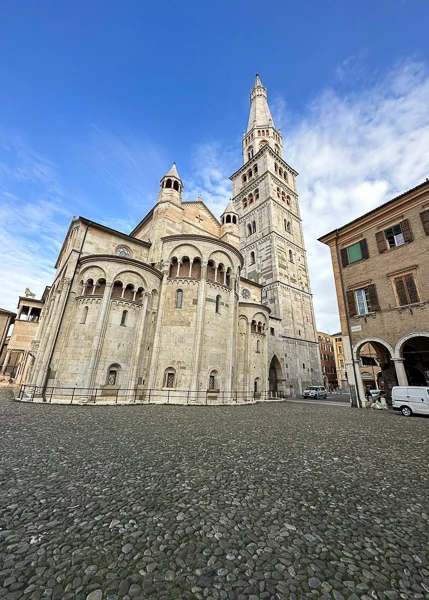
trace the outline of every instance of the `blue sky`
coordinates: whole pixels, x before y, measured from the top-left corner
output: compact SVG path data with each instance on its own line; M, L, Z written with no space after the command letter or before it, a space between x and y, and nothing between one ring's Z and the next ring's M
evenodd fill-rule
M429 44L427 30L429 7L426 0L340 2L328 1L287 2L223 1L101 1L45 2L0 0L0 280L9 283L1 286L0 306L14 309L17 297L28 286L39 294L53 280L53 263L72 215L81 215L129 232L154 203L161 177L175 160L185 186L185 197L195 199L199 193L218 215L230 196L229 175L241 165L240 139L248 117L250 89L257 71L267 89L276 124L283 129L285 160L300 172L298 181L318 327L332 332L339 327L328 252L315 238L429 177Z

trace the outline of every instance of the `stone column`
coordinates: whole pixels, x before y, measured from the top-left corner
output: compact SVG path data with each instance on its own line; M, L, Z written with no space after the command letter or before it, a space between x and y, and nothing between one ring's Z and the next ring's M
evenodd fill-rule
M131 389L136 387L136 380L137 372L140 360L142 343L145 325L146 316L148 301L151 295L150 293L145 293L143 304L141 307L138 322L136 329L130 363L128 380L126 388Z
M61 292L58 292L49 322L46 334L44 354L40 364L40 368L37 379L37 385L41 386L45 384L54 343L65 304L68 296L68 292L71 282L71 278L64 278Z
M366 400L365 395L365 390L361 375L360 367L360 363L358 359L353 359L354 369L353 373L356 373L357 380L356 384L356 388L358 399L357 397L358 403L358 407L363 407Z
M234 286L231 287L230 294L228 326L227 330L229 335L227 343L227 358L226 389L227 393L232 391L232 372L234 361L236 337L235 335L236 329L238 325L236 317L236 306L234 290Z
M165 296L170 265L170 263L162 260L161 265L161 269L164 275L161 286L158 305L158 313L156 321L152 351L147 388L149 389L153 389L155 385L158 366L158 361L160 349L162 321L165 303Z
M33 357L28 351L27 353L25 367L24 366L23 374L21 378L21 382L22 384L26 384L27 375L33 362Z
M95 329L92 344L91 352L85 378L84 388L91 388L97 366L97 359L98 357L102 339L102 335L105 327L106 315L108 313L108 309L110 305L112 282L106 282L106 285L101 304L100 310Z
M404 387L409 386L404 364L404 359L402 358L393 358L391 359L394 363L395 371L399 386L406 386Z
M201 277L199 287L196 316L195 337L193 359L194 371L192 377L191 390L199 390L199 375L201 360L201 346L203 334L204 324L207 281L207 263L201 264Z
M246 368L246 383L247 381L246 390L248 396L253 396L253 385L252 368L251 370L252 362L252 357L253 353L252 346L254 338L253 339L251 328L251 323L248 323L248 336L247 345Z
M10 350L8 349L6 353L6 354L3 366L1 373L1 375L5 375L6 370L10 361L12 350Z

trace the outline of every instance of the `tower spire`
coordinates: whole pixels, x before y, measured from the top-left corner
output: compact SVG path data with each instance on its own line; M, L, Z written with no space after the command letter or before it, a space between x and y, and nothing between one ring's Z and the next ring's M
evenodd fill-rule
M267 95L267 89L263 86L258 73L256 74L255 83L250 95L250 112L247 131L248 132L255 127L263 127L274 126L273 120L271 114L268 104Z

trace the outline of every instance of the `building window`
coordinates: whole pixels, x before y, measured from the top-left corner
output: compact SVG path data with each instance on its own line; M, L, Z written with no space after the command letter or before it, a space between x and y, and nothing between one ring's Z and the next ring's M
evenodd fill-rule
M289 250L289 261L293 263L294 261L293 257L293 253L292 250Z
M359 242L352 245L346 248L341 249L342 266L344 267L348 265L359 261L363 259L369 258L368 248L366 239L364 239Z
M220 305L221 297L222 296L218 295L216 297L216 310L215 308L216 313L220 313Z
M175 370L172 368L167 368L164 374L164 387L167 388L174 388L175 382Z
M119 373L120 369L119 365L115 364L113 364L108 368L107 373L106 384L109 385L117 385L119 382Z
M273 337L275 335L275 331L273 327L270 327L270 333Z
M305 369L305 363L302 363L302 368Z
M371 312L371 307L368 288L363 288L355 291L356 298L358 314L362 315Z
M176 302L175 307L178 308L182 308L183 298L183 291L179 289L176 293Z
M338 353L341 354L342 354L342 346L338 346Z
M252 228L251 224L248 224L247 227L247 234L248 236L252 235Z
M126 322L128 313L128 311L124 310L122 313L121 321L120 325L122 326L126 326Z
M255 253L252 251L250 254L250 264L255 264Z
M126 246L118 246L116 250L116 255L117 255L121 257L130 257L131 253L130 249Z
M256 231L256 223L254 220L252 223L252 233L255 233Z
M209 378L209 390L213 390L218 389L217 378L217 371L213 370L214 371L211 371Z
M406 242L405 241L404 236L402 232L401 224L398 224L385 230L384 231L385 237L387 241L389 248L402 245Z
M409 273L401 276L394 277L394 284L398 305L401 306L417 303L419 302L419 297L413 273Z
M87 319L88 311L89 309L87 305L83 310L82 312L80 324L85 324Z
M260 340L257 340L256 343L256 353L260 353Z

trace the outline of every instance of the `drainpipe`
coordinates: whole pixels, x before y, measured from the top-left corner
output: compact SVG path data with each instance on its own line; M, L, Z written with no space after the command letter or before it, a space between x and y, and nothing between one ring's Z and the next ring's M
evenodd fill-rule
M355 364L352 345L351 329L350 320L347 308L346 301L346 297L345 288L342 271L342 264L341 262L338 244L339 231L340 230L336 229L336 234L335 243L338 266L340 275L340 279L345 311L346 318L347 330L350 342L350 347L353 373L355 378L356 400L356 405L352 396L351 397L351 406L354 407L361 408L362 405L359 396L359 390Z

